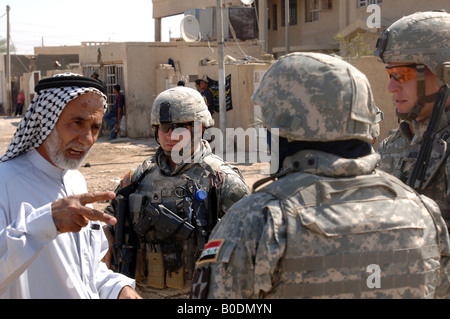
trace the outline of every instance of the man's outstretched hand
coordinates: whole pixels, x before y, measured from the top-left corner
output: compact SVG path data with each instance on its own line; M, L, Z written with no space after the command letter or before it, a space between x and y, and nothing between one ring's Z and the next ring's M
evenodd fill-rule
M115 198L115 192L96 192L94 193L88 193L70 196L53 202L51 206L53 219L55 223L57 230L62 233L69 232L79 232L84 227L88 225L89 221L101 221L111 225L113 225L118 221L112 216L86 206L88 204L101 201L110 200Z

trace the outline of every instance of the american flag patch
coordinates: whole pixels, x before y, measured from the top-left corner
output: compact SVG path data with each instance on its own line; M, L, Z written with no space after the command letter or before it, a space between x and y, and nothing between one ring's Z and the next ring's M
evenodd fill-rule
M200 264L204 262L212 262L216 261L221 247L224 241L224 239L217 239L219 240L214 240L207 243L207 244L204 248L200 257L197 263L198 264Z

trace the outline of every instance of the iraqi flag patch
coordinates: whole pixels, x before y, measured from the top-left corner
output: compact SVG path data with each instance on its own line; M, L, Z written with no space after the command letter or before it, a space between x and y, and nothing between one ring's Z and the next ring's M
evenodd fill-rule
M225 239L217 239L219 240L214 240L207 243L207 244L204 248L200 257L198 260L197 264L200 264L206 262L212 262L216 261L220 250L223 244L224 240Z

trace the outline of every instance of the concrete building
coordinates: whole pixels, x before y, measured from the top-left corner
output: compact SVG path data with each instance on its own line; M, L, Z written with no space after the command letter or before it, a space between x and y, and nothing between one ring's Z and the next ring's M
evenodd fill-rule
M217 80L217 46L206 42L186 43L188 42L175 42L134 43L130 42L83 46L80 49L80 66L83 74L89 76L95 69L100 75L100 79L106 84L109 94L115 84L120 84L125 96L128 136L135 138L153 136L150 124L151 107L156 96L164 90L177 84L178 80L184 80L186 85L195 89L194 81L199 78L206 79L207 77ZM239 43L239 48L236 43L228 43L223 53L229 62L226 67L226 76L231 75L231 89L233 105L233 109L227 112L227 125L241 125L245 128L253 123L253 113L249 111L253 106L250 99L251 92L246 91L253 76L253 70L267 69L270 65L270 61L261 61L261 48L253 41ZM253 63L239 59L242 51L248 56L255 57ZM247 119L246 123L241 122L243 118ZM218 116L215 120L218 126Z
M377 104L386 115L382 123L380 140L386 136L389 130L397 126L390 94L386 93L387 77L383 65L372 56L360 57L361 53L371 55L380 30L402 16L418 11L443 8L450 12L450 0L289 0L289 34L286 33L285 12L285 0L256 0L250 5L244 5L242 0L221 0L225 8L224 35L225 76L231 76L231 97L233 108L226 115L227 127L247 129L258 123L259 108L251 102L251 97L264 73L271 66L272 58L294 51L316 51L329 53L334 52L352 56L351 62L368 76ZM62 61L61 57L66 57L76 51L78 63L59 63L88 77L95 71L99 73L101 79L107 86L108 102L112 103L114 85L119 84L125 96L127 115L127 135L133 138L151 137L153 133L149 124L151 107L156 96L165 89L175 85L180 78L189 86L194 88L194 80L198 78L218 80L217 20L215 14L217 0L152 0L156 42L128 42L124 43L86 42L77 47L36 48L35 57L46 57L52 61ZM174 39L170 42L160 42L162 18L178 14L194 15L199 22L200 36L196 39ZM22 74L21 87L29 90L28 96L32 97L34 85L41 77L49 76L66 68L49 71L47 66ZM349 46L355 38L364 45L355 52L350 52ZM380 12L367 11L369 4L377 4ZM219 127L219 115L215 112L216 127ZM5 99L5 88L2 82L3 89L0 98ZM0 61L0 72L4 72L4 66Z
M228 8L235 6L254 9L258 17L257 22L258 26L257 39L263 51L272 55L276 58L289 52L304 51L311 51L329 53L336 53L342 56L351 56L350 61L368 76L377 104L385 114L385 118L381 125L381 133L375 147L382 138L386 137L390 129L397 127L397 121L392 104L391 97L386 91L388 79L383 66L372 54L380 31L403 16L419 11L425 11L443 9L450 13L450 0L431 0L427 1L417 0L256 0L252 1L228 0L222 0L223 7ZM207 29L211 21L203 18L207 11L217 7L218 0L186 0L181 3L176 0L153 0L153 16L155 20L155 38L160 38L161 24L161 19L178 14L192 14L192 9L201 10L194 13L199 21L200 29ZM288 10L289 28L286 30L286 5L288 1ZM229 21L230 11L224 11L227 18L223 20Z
M359 33L363 33L371 49L380 29L388 26L401 17L419 11L425 11L443 9L450 13L450 0L430 0L426 1L416 0L254 0L250 7L243 4L253 1L229 0L222 0L222 4L226 9L235 6L253 8L258 16L258 38L263 50L277 57L286 53L287 44L285 40L289 40L288 46L289 52L300 51L311 51L338 52L341 44L334 39L336 35L341 34L345 37L351 37ZM182 1L174 0L153 0L153 17L155 21L155 39L161 39L161 19L170 16L189 13L191 9L202 9L215 8L218 0L186 0ZM288 2L289 27L288 38L286 36L286 25L285 20L286 2ZM204 24L211 24L209 20L199 19L200 27ZM372 4L378 5L378 10L368 6Z

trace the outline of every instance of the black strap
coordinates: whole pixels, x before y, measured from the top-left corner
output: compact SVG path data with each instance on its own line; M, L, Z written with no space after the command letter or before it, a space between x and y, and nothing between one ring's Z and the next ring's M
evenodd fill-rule
M106 89L102 82L98 80L91 78L80 76L61 76L59 77L52 77L40 80L38 84L35 87L35 92L38 93L42 90L51 88L70 87L74 86L81 87L92 87L97 89L106 95Z
M116 190L116 194L119 194L127 198L128 198L130 194L134 193L142 180L151 172L155 169L156 165L151 165L141 173L135 181L131 181L131 183L125 187L121 188L119 186L123 184L121 182Z

